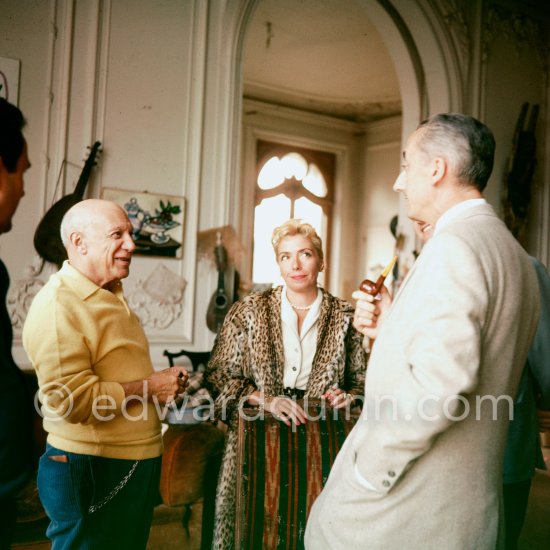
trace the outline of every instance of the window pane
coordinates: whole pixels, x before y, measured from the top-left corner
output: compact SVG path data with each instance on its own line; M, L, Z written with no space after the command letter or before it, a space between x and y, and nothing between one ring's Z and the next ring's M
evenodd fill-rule
M305 197L303 197L295 201L295 209L294 214L295 218L300 218L312 225L321 237L323 234L323 214L322 207L313 203Z
M325 197L327 194L327 185L325 180L321 172L318 167L314 164L310 164L309 169L305 178L303 182L304 187L310 191L310 192L319 197Z
M294 178L299 181L303 180L306 174L308 169L308 165L306 161L303 156L297 153L289 153L282 158L281 162L284 175L287 179Z
M271 243L271 236L274 228L280 225L290 217L290 200L281 194L271 198L265 199L255 208L254 233L253 274L252 279L254 283L276 283L280 284L280 275L278 267L275 260L275 255Z
M258 186L262 189L271 189L282 183L285 178L282 168L281 162L278 157L274 156L267 161L262 168L258 176Z

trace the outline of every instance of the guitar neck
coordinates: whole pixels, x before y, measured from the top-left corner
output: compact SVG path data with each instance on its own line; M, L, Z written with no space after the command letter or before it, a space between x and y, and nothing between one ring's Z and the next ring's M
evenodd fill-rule
M92 147L89 155L86 161L77 183L75 187L74 193L79 199L83 199L84 192L93 167L95 163L95 158L99 149L100 145L101 145L99 141L96 141Z
M218 293L225 292L225 272L222 270L218 270L218 287L217 289Z

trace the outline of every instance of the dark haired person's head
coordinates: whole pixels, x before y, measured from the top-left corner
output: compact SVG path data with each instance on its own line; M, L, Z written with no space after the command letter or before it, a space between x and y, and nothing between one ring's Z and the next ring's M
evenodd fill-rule
M27 151L27 145L22 133L22 129L25 123L24 118L20 110L2 98L0 98L0 233L8 232L12 226L12 218L24 193L24 184L23 175L30 166Z
M417 146L432 158L438 156L446 158L454 172L456 178L466 185L472 185L481 193L485 188L493 168L495 145L495 139L490 129L478 120L470 116L459 113L446 113L435 115L421 122L418 128L418 135Z
M402 155L402 170L393 187L395 191L402 193L406 201L408 216L414 221L422 222L434 227L441 215L456 204L467 200L481 198L491 173L494 159L495 141L492 132L481 122L470 116L458 113L436 114L421 123L409 137Z
M15 172L17 161L22 153L25 141L22 132L25 122L22 112L15 106L11 104L3 98L0 98L0 157L4 166L8 172Z

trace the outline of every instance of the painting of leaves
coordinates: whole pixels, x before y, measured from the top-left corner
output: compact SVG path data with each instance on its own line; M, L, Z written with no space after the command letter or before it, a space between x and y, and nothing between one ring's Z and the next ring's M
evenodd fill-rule
M125 209L133 228L132 236L136 245L135 254L150 256L160 256L176 258L182 258L182 252L185 209L185 198L146 192L137 192L113 188L102 188L101 197L106 200L110 200L118 204Z

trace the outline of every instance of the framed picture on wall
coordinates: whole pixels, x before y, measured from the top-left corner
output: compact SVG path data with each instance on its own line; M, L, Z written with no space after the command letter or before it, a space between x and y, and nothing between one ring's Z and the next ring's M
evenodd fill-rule
M101 191L101 197L119 204L127 213L133 228L132 236L136 245L135 254L178 258L182 257L183 232L185 215L185 199L182 197L145 192L140 192L104 187Z
M12 104L18 106L19 84L20 61L15 59L0 57L0 96Z

